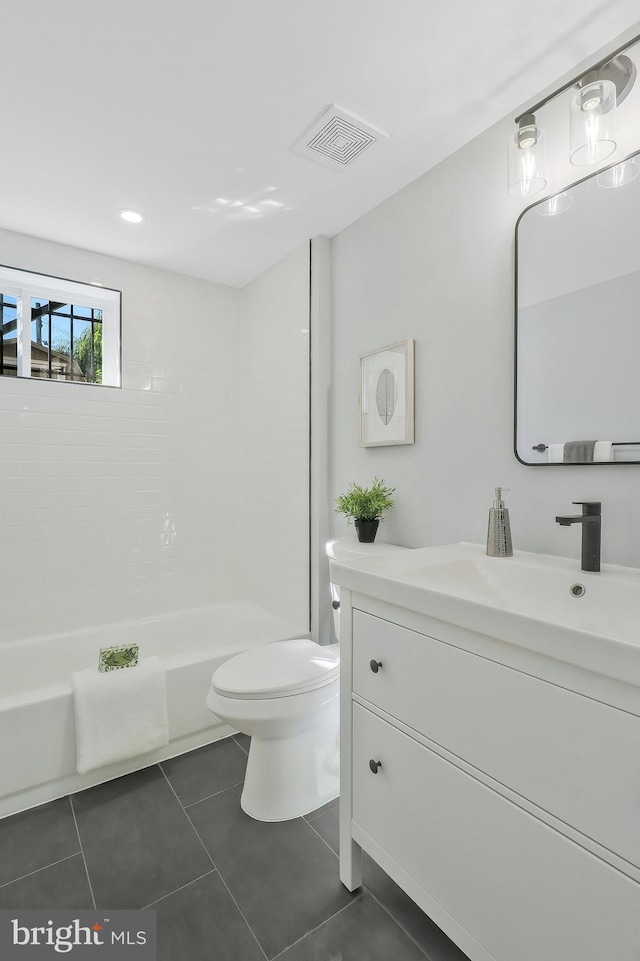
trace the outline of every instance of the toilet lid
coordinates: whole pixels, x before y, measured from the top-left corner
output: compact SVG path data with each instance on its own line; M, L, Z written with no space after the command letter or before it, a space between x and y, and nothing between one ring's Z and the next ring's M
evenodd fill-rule
M213 674L212 683L213 690L224 696L253 699L291 695L321 687L339 676L340 661L334 645L329 649L307 639L296 639L258 646L231 658L223 663Z

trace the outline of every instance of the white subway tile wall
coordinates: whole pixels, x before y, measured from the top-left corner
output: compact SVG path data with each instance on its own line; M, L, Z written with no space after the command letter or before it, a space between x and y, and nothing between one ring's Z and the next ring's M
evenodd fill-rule
M245 550L243 556L245 595L251 601L292 621L303 635L309 629L309 246L305 244L244 288L242 353L244 466L243 475L243 521Z
M6 231L0 231L0 263L84 281L96 280L122 291L122 389L0 377L0 567L1 597L0 642L197 607L242 597L241 301L244 292Z

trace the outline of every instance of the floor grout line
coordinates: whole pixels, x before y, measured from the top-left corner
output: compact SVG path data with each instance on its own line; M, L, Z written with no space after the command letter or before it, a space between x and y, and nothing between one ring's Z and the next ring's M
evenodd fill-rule
M326 802L332 805L324 810L317 809L303 816L303 818L309 822L323 816L333 810L337 806L339 805L339 797L330 802ZM326 807L323 804L322 807Z
M270 961L275 961L291 948L303 941L324 925L353 906L356 902L360 900L362 896L362 892L352 894L352 900L330 916L311 929L291 944L287 946L270 959Z
M379 906L387 915L410 939L428 959L428 961L432 961L431 957L412 935L394 915L372 892L370 888L363 885L361 893L368 893L376 902ZM337 853L315 828L311 822L307 822L309 826L327 846L336 857L340 857Z
M187 804L183 803L173 786L169 777L163 766L163 762L158 762L158 766L185 813L187 809L197 804L220 795L227 791L237 787L244 783L244 779L235 783L196 800L192 801ZM227 740L233 740L240 749L246 754L241 746L235 742L235 737L231 736ZM222 743L221 741L212 743Z
M222 883L234 904L240 916L244 922L259 948L265 959L269 961L268 957L255 933L241 909L219 869L216 869ZM192 821L186 809L185 813L192 827L192 828L215 868L215 863L211 854L204 843L198 831Z
M43 866L11 880L0 884L0 890L9 886L17 882L33 876L47 869L62 863L75 857L81 855L82 851L77 851L72 854Z
M248 756L248 752L249 753L237 739L235 735L232 735L232 738L234 741L243 752Z
M215 867L210 871L206 872L198 877L191 880L162 896L149 903L139 910L146 910L150 908L180 891L201 880L214 874L219 873Z
M243 920L261 952L266 960L269 961L268 957L262 945L239 905L236 899L232 893L222 874L218 871L219 876L221 881L228 893L242 919Z
M192 821L184 805L182 805L181 801L163 769L161 768L163 775L180 806L190 826L212 864L214 869L217 870L217 867L209 851L203 841L200 835Z
M425 949L392 913L368 887L363 886L364 891L370 896L387 915L403 932L416 946L429 961L433 961L433 956L425 950Z
M76 815L73 803L73 795L69 795L69 800L72 813L80 846L80 852L82 856L90 892L94 908L97 909L97 905L85 855Z
M187 813L187 809L192 807L202 802L218 796L243 784L243 780L237 782L214 793L198 799L187 804L184 804L177 793L170 780L161 763L158 764L168 784L185 814Z
M185 812L190 808L202 802L218 796L224 793L240 786L244 783L244 779L235 783L212 794L186 804L182 805Z
M338 853L337 853L329 843L316 829L311 822L307 822L308 825L324 843L335 857L339 857Z

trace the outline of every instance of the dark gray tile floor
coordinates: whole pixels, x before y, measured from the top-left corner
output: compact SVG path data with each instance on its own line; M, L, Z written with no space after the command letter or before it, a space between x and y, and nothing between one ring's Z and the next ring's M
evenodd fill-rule
M365 858L364 887L351 895L338 880L338 801L305 817L272 825L254 821L242 812L239 802L249 742L245 736L237 735L174 759L0 821L0 909L154 909L158 916L158 961L303 961L339 958L346 961L467 961L459 950L371 859Z

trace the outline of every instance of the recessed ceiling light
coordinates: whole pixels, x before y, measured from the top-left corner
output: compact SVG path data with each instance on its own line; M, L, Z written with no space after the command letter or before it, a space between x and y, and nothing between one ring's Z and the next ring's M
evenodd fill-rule
M120 217L124 220L131 223L141 223L145 219L144 215L137 211L128 209L120 210Z

